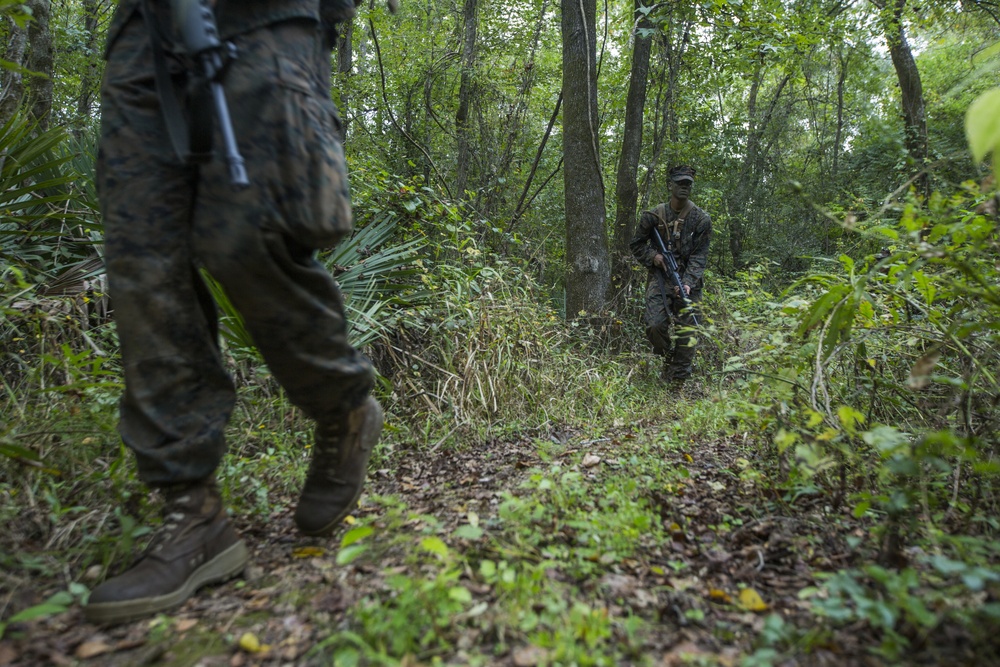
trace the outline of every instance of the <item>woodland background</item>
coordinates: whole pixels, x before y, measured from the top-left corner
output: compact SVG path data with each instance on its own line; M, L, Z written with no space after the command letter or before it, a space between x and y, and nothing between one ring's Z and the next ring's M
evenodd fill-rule
M316 664L985 664L997 658L1000 369L1000 270L995 181L983 159L1000 145L1000 4L984 1L713 0L651 4L586 0L406 0L395 15L379 4L362 4L334 50L334 97L341 111L358 233L322 257L348 296L353 338L376 362L389 419L372 494L328 562L379 582L309 620L309 633L291 636L285 626L203 623L204 637L172 619L144 629L143 645L183 636L204 650L193 658L166 653L178 665L221 652L229 660L279 660L278 649L248 640L269 636ZM134 637L73 634L73 615L96 581L121 569L158 520L114 431L121 376L113 313L102 272L102 225L93 184L103 40L115 4L107 0L1 0L4 57L0 71L0 487L0 664L113 655L134 648ZM695 381L674 394L659 386L640 322L645 273L627 251L639 212L666 199L666 171L678 163L698 168L693 199L712 216L714 228ZM281 393L220 287L205 274L219 305L225 354L241 394L221 479L236 515L250 527L268 517L279 532L306 466L309 425ZM473 512L469 498L429 513L419 502L417 464L478 468L491 461L511 475L493 503ZM287 557L325 563L326 546L297 546ZM323 605L296 596L289 603L301 617ZM437 474L435 483L461 495L462 482Z

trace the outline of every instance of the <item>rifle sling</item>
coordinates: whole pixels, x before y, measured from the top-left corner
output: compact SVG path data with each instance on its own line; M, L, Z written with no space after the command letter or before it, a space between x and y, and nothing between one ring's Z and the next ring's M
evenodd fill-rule
M200 85L192 90L190 109L193 122L189 125L177 96L167 63L166 50L156 15L149 0L143 0L142 13L149 32L154 63L155 83L161 106L162 115L173 147L179 158L186 164L208 161L212 157L212 120L209 106L210 100L206 86Z

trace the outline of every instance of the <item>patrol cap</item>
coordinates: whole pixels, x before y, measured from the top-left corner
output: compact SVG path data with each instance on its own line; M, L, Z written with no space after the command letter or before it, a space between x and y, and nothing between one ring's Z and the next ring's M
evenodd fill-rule
M689 180L693 181L696 173L696 170L692 167L688 165L680 165L672 167L669 171L669 177L671 181L676 182L684 180Z

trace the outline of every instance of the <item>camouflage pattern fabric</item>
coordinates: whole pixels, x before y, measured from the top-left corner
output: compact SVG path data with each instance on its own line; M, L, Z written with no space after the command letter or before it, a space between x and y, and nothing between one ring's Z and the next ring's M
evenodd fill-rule
M225 86L237 140L246 162L251 188L233 191L222 158L199 166L182 164L169 141L155 88L152 55L141 12L130 11L124 3L115 20L121 24L110 48L102 89L102 119L97 180L106 233L106 262L125 370L120 429L124 442L136 453L140 477L151 486L205 479L215 470L225 450L223 431L235 402L234 387L223 366L218 344L215 307L198 273L203 266L223 285L274 375L293 403L322 424L331 422L364 401L374 383L371 363L348 343L343 298L335 281L314 256L314 249L332 244L350 232L352 224L346 169L338 132L338 118L329 94L330 54L322 49L318 22L310 20L284 21L239 34L234 39L240 54L226 74Z
M629 245L635 258L649 269L648 282L645 297L644 323L646 334L656 354L663 356L674 379L685 379L691 375L696 342L692 333L693 323L690 312L680 312L681 300L674 298L672 285L665 281L668 309L665 305L653 261L657 253L652 244L652 231L655 226L666 243L678 214L667 205L661 205L642 214L637 230ZM703 278L712 232L710 216L698 206L692 206L673 240L673 247L682 282L691 288L689 299L696 304L702 296ZM672 323L676 330L676 341L672 340L671 331ZM692 311L698 316L697 307Z
M664 302L658 282L655 278L647 284L645 299L644 322L647 338L653 347L654 353L663 357L665 366L673 379L685 379L691 375L695 353L694 321L691 316L701 317L696 306L686 311L681 311L682 301L673 296L673 291L667 285L668 295L666 301L670 308L668 312ZM677 333L675 341L671 334L672 325Z

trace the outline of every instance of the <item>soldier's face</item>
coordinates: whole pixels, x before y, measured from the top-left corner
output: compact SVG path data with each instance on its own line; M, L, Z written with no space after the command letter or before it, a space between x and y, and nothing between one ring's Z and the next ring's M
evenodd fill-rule
M679 201L684 201L689 198L693 185L693 180L687 179L683 179L679 181L671 181L670 186L671 195Z

